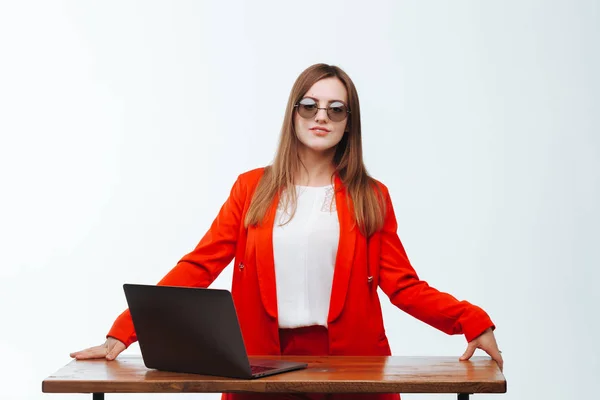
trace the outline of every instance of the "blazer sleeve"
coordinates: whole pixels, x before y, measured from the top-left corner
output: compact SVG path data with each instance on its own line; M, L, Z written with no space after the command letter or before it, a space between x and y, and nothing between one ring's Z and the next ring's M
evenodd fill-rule
M388 190L383 190L386 203L386 214L384 226L381 232L381 253L379 277L379 286L390 299L393 304L410 315L448 334L464 334L467 341L471 341L489 328L496 329L487 313L480 308L466 301L460 301L448 294L429 286L427 282L420 279L409 261L404 248L397 233L397 222Z
M158 283L158 285L171 286L208 287L231 261L235 255L237 242L242 222L242 215L247 193L242 180L239 176L231 190L229 197L222 206L217 216L194 250L183 257L170 272L165 275ZM117 317L107 335L121 341L128 347L137 339L130 313L128 309Z

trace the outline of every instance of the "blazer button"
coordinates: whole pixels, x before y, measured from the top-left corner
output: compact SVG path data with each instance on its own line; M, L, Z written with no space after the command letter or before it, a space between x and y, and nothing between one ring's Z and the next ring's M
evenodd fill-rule
M371 283L373 280L373 276L368 276L367 281L369 283Z
M238 266L238 267L241 271L245 266L243 262L240 262Z

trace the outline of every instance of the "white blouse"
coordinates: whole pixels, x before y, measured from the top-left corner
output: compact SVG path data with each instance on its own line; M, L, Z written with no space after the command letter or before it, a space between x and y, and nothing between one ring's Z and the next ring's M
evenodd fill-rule
M282 195L276 215L273 231L273 246L276 281L279 328L293 328L314 325L327 326L327 321L335 262L339 238L339 223L336 208L333 184L321 187L295 186L297 194L297 210L290 222L291 205L284 211L284 195Z

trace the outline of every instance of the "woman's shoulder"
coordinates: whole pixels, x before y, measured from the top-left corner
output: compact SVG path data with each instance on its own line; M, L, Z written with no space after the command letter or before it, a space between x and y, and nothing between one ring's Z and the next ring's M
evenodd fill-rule
M244 198L252 194L256 188L267 167L261 167L248 170L243 172L238 175L231 189L231 196L240 199Z
M264 174L268 167L259 167L249 170L245 171L239 174L238 180L246 186L252 186L253 184L257 184L260 179Z
M264 173L266 169L266 167L258 167L256 168L244 171L239 174L239 179L245 180L260 179L260 178Z
M384 197L389 195L389 191L386 185L381 181L371 176L369 176L370 179L373 186L379 190L384 196Z
M246 188L252 190L258 186L258 183L268 169L270 167L260 167L245 171L239 174L236 183L238 185Z

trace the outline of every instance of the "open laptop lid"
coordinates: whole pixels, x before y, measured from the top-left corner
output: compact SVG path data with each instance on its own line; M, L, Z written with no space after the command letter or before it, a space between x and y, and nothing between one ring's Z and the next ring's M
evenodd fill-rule
M170 371L242 378L252 378L250 366L231 293L226 290L165 286L126 284L123 286L135 328L144 362L148 368Z

